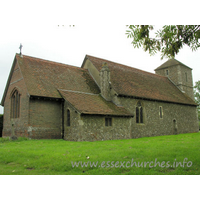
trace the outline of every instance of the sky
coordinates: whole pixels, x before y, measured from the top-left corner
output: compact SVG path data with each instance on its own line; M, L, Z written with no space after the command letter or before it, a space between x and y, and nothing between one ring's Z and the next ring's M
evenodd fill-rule
M163 24L199 24L199 10L198 1L192 0L188 3L184 3L179 1L169 0L164 4L157 0L146 1L118 0L103 0L99 1L89 0L47 0L0 0L0 100L1 100L15 55L19 50L20 42L23 46L22 53L26 55L58 62L72 65L80 67L86 54L106 59L154 73L154 70L168 59L160 60L160 54L152 56L140 49L134 49L131 44L131 40L125 36L126 24L155 24L157 28ZM177 177L174 182L175 176L166 181L167 177L154 177L149 181L140 176L129 179L121 176L114 181L105 178L98 184L94 180L100 180L96 177L85 184L85 179L78 179L67 177L67 180L63 177L65 188L71 188L66 191L74 196L86 194L88 199L94 196L100 199L105 198L104 192L109 190L111 199L115 195L116 199L127 198L133 195L132 187L137 189L134 192L134 196L139 194L140 199L146 194L147 199L151 196L155 199L165 194L166 198L172 197L170 191L172 191L173 198L176 192L178 198L195 196L194 190L188 190L188 186L185 182L190 182L191 189L196 182L186 177L177 183ZM193 82L200 80L200 51L193 52L185 46L175 58L193 69ZM32 185L38 191L45 191L45 198L47 194L44 185L48 185L48 194L51 195L54 191L57 199L58 194L62 194L62 182L54 178L54 182L59 184L52 184L52 178L44 183L42 179L38 179L43 185L38 189L35 184L37 180L29 182L30 177L23 181L23 192L19 194L21 195L26 191L29 192ZM12 187L13 195L18 194L21 188L21 183L17 177L15 183L6 177L2 181L3 186L10 184L11 187L4 187L5 195L10 194L10 188ZM167 196L165 191L169 184L171 186ZM70 28L68 24L75 24L75 27ZM0 106L0 114L3 113L3 107ZM79 183L81 187L73 187ZM176 191L183 191L185 187L184 194ZM100 187L103 192L98 193ZM129 187L121 187L128 184ZM139 187L144 185L145 183L147 187ZM148 191L144 194L143 189ZM115 186L110 188L111 184ZM158 189L155 193L155 187ZM92 191L96 191L95 195ZM103 198L100 194L104 194Z
M55 1L51 0L37 0L33 1L21 0L8 0L4 1L0 0L0 72L0 101L2 98L12 64L16 53L19 53L19 47L21 42L23 46L22 53L26 55L80 67L86 54L106 59L150 72L154 73L154 69L164 63L167 59L160 60L160 54L152 56L140 49L134 49L131 43L131 39L127 38L125 33L127 28L125 24L156 24L155 29L163 26L159 24L199 24L198 7L192 6L192 11L187 4L181 4L181 10L179 2L169 0L164 8L157 0L148 1L136 2L129 0L120 1L116 0L104 0L98 1L86 0L82 1L76 0L59 0ZM175 58L193 69L193 82L200 80L200 50L193 52L185 46ZM177 11L171 15L166 15L172 8ZM0 105L0 114L3 114L3 107ZM75 27L70 27L69 24L75 24ZM192 0L191 4L197 2Z
M154 69L159 66L167 60L167 58L161 60L160 52L154 56L150 56L148 52L144 52L143 49L134 49L131 43L131 39L128 39L125 33L127 29L126 25L114 25L116 24L109 25L105 24L101 25L75 25L75 27L65 24L57 24L35 25L4 24L2 28L0 40L0 100L2 98L12 64L16 53L20 52L19 47L21 42L23 46L22 54L30 56L80 67L86 54L109 60L154 73ZM192 52L186 45L175 58L193 69L193 82L200 80L200 51ZM3 114L3 107L0 105L0 113ZM155 25L155 28L163 27L160 25Z

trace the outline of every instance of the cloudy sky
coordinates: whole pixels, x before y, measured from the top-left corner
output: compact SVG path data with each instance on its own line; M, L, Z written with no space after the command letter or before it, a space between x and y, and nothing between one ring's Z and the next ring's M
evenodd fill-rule
M15 54L19 52L19 46L21 42L23 46L22 54L73 65L80 67L86 54L95 56L124 64L154 73L154 69L167 60L165 59L161 61L159 54L152 57L141 49L134 49L131 44L131 40L126 38L125 32L126 28L125 24L199 24L199 10L198 1L192 0L188 3L178 1L170 0L164 3L158 0L139 1L125 0L121 1L117 0L103 0L99 1L89 0L53 0L16 0L0 0L0 100L3 94ZM140 177L134 177L134 180L123 180L118 177L112 184L108 181L100 185L102 192L109 188L113 199L113 192L122 198L126 198L129 193L133 194L131 188L146 183L150 186L155 187L155 183L154 178L148 182ZM193 76L194 82L200 80L200 51L193 52L186 47L184 47L176 58L193 69ZM88 186L82 190L78 189L79 193L82 198L83 193L92 197L98 197L101 193L90 194L94 189L98 188L92 181L85 185L85 178L81 186ZM73 182L74 179L67 177L66 183L73 186L67 192L69 193L71 189L74 189L72 195L77 195L77 187L73 187L80 181ZM156 188L159 188L157 192L161 191L160 195L163 195L164 181L160 185L161 179L157 180ZM59 192L62 184L53 184L52 191L56 191L56 198ZM182 189L188 177L184 178L178 185L176 180L176 189ZM21 188L16 187L18 183L18 178L16 183L11 186L12 190L17 188L13 195L17 194ZM140 199L144 194L143 187L138 187L134 193L134 197L138 188ZM128 182L130 189L121 190L121 186ZM4 185L14 183L5 177L3 183ZM26 188L23 192L30 190L30 184L22 184ZM155 190L149 190L146 194L147 196L151 192L155 199ZM49 181L48 193L51 194L50 189L53 181ZM166 184L172 183L175 177L171 177ZM68 24L75 24L75 28L70 28ZM119 187L113 187L114 190L110 189L110 185L115 185ZM185 193L177 193L179 199L181 194L185 196ZM6 195L11 193L8 186ZM0 113L3 113L3 109L0 105ZM192 193L188 193L188 196L195 193L191 189ZM174 192L172 186L169 192ZM190 183L197 183L189 179ZM103 184L109 183L107 188ZM27 180L22 183L28 183Z
M45 4L46 1L35 1L32 4L22 0L16 1L7 0L1 3L0 19L5 19L0 22L0 99L2 99L3 94L15 54L19 52L19 46L21 42L23 46L22 53L26 55L63 63L80 67L86 54L106 59L154 73L154 69L166 61L160 59L160 54L155 56L151 56L146 52L141 49L134 49L131 43L131 39L127 39L125 34L126 30L125 22L122 16L123 12L119 10L127 9L125 13L130 13L133 19L137 16L139 11L132 13L132 9L125 5L125 7L117 1L115 1L115 8L111 12L109 9L112 5L104 7L104 4L94 4L93 1L85 1L77 6L77 1L73 0L71 4L67 3L63 4L58 0L56 4L51 1ZM200 80L200 51L193 52L185 46L180 52L176 59L187 65L193 69L193 82ZM146 22L148 24L155 21L150 20L142 21L132 21L138 24ZM68 22L75 24L75 27L70 27ZM0 113L3 113L3 107L0 106ZM156 13L161 15L163 10ZM82 18L84 23L79 23ZM156 28L162 25L155 25ZM113 18L117 19L113 22ZM91 5L89 7L84 5ZM94 15L96 17L94 22ZM154 17L154 13L151 15ZM68 20L69 18L74 20Z
M0 100L2 97L12 64L14 58L16 53L19 53L19 46L21 42L23 46L22 53L25 55L41 58L53 61L69 64L80 67L86 54L92 55L98 57L103 58L154 73L154 69L167 60L167 59L160 60L160 54L155 56L151 56L146 52L141 49L134 49L131 43L131 39L127 39L125 34L126 30L126 25L76 25L75 27L64 24L50 25L22 25L14 24L11 26L8 24L3 27L0 39ZM199 55L200 51L192 52L189 48L185 47L180 51L180 54L175 58L193 69L193 79L194 83L200 79L200 57ZM0 107L0 113L3 113L3 107Z

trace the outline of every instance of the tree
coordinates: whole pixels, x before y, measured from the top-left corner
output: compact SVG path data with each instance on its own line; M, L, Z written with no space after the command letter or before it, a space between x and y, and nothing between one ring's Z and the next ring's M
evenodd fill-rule
M197 50L200 46L200 25L166 25L162 27L162 29L157 30L155 33L155 37L151 38L150 35L154 30L154 26L152 25L127 25L128 29L126 32L128 38L133 38L132 43L135 49L136 48L143 46L143 47L145 51L149 51L150 55L153 55L157 53L157 52L161 52L161 60L165 57L172 58L174 58L176 54L178 54L180 49L185 45L189 46L192 50L193 51Z
M200 120L200 81L199 81L195 83L194 90L194 94L196 103L199 104L198 108L198 112L199 122Z

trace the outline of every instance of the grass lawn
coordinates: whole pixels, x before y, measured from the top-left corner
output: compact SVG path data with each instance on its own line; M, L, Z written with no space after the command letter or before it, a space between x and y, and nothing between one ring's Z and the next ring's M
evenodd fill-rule
M0 175L32 175L74 175L78 174L89 175L87 174L95 175L99 174L116 175L121 174L126 175L136 174L140 175L145 174L161 174L193 174L200 175L200 132L198 133L193 133L176 135L152 137L124 140L107 141L87 142L75 142L60 140L26 140L20 139L16 141L10 141L0 138ZM79 163L79 167L72 167L72 162L80 162L78 161L95 163L98 162L97 167L92 167L89 165L86 167L81 167L81 163ZM177 162L181 162L182 165L185 158L186 163L184 167L178 166L176 167ZM137 168L135 165L131 166L136 161ZM150 164L144 162L150 162L154 161ZM138 168L138 161L140 166Z

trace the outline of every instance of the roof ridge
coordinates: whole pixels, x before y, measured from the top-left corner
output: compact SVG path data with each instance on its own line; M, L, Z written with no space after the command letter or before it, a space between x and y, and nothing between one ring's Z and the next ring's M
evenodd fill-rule
M50 63L54 64L63 65L64 68L64 66L73 67L80 68L80 67L72 65L67 64L54 61L44 59L30 56L26 55L23 55L23 57L20 56L20 54L16 53L16 57L24 58L24 57L28 59L33 59L38 60L44 62Z
M160 75L159 75L152 72L148 72L144 70L139 69L134 67L119 63L105 59L92 56L88 55L86 55L88 58L91 57L95 59L101 59L101 60L110 62L114 64L120 65L121 67L125 67L130 69L133 70L137 70L139 72L146 73L144 74L152 75L158 77L162 77L160 78L165 77Z
M189 68L191 69L193 69L189 67L185 64L174 58L171 59L173 59L184 66Z
M83 92L70 90L59 89L57 90L70 92L77 93L85 94L92 95L98 95L100 94L96 94Z

